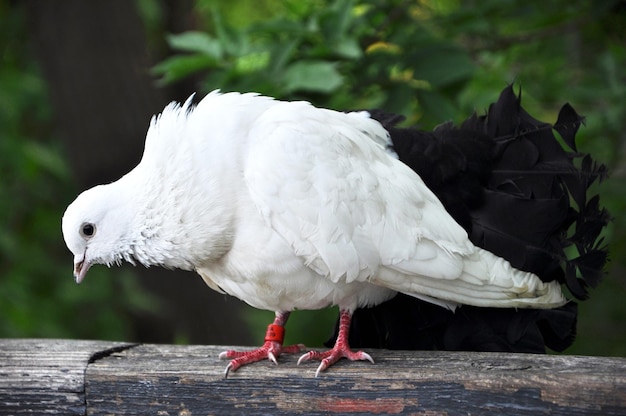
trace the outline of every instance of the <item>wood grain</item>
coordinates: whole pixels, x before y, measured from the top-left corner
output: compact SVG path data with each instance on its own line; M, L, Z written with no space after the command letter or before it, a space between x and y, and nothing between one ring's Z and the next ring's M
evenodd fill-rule
M223 379L223 373L226 363L215 358L224 347L186 347L166 345L143 345L94 363L88 370L88 395L91 414L108 414L120 403L126 414L140 414L150 407L152 413L173 414L239 414L262 413L270 414L299 413L310 415L335 413L414 414L505 414L534 415L541 413L570 415L585 414L624 414L626 407L626 360L594 357L543 356L519 354L383 351L369 351L377 363L342 361L315 379L315 362L296 366L296 356L282 356L278 367L266 361L245 367Z
M278 367L267 361L246 366L224 378L225 362L216 358L225 347L212 346L140 345L100 342L45 340L0 340L0 414L26 413L13 398L17 396L24 398L21 404L38 405L36 410L68 408L61 414L120 415L305 414L309 415L346 414L411 414L434 415L504 414L509 415L626 415L626 358L483 353L367 350L377 363L343 361L315 378L316 362L296 366L297 356L281 355Z
M0 414L34 414L85 415L85 372L89 363L95 359L106 356L108 353L130 347L130 344L96 341L81 341L25 339L0 339Z

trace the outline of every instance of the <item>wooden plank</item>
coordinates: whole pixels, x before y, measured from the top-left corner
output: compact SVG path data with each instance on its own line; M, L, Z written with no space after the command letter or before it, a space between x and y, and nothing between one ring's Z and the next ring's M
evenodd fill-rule
M118 351L129 346L130 344L96 341L83 341L19 339L1 339L0 344L0 415L38 414L81 415L86 414L85 399L85 372L89 362L99 357L103 357L113 351Z
M307 363L297 367L295 356L280 356L278 367L266 361L245 366L225 380L223 374L226 363L216 358L225 347L201 346L143 345L95 361L88 368L86 393L89 415L117 414L122 415L156 414L160 415L263 414L394 414L401 413L439 415L478 414L535 415L539 414L564 415L626 415L626 358L616 358L489 353L394 351L368 350L377 363L342 361L316 378L314 374L317 363Z
M408 413L419 414L496 414L519 415L552 414L575 415L589 414L626 415L626 358L617 358L448 352L369 351L378 364L341 362L315 379L316 362L297 366L295 356L281 356L279 367L264 361L243 368L224 379L223 373L226 363L217 359L217 354L225 347L203 346L140 345L92 341L40 340L0 340L0 414L149 414L174 415L209 414L352 414L359 413L382 414Z

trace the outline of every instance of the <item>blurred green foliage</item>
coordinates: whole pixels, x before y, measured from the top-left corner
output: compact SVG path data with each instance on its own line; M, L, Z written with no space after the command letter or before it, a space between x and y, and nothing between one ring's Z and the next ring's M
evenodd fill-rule
M626 311L621 300L626 293L625 263L626 239L626 197L623 192L626 103L626 4L617 0L558 0L547 2L485 0L481 2L462 0L369 0L195 0L195 31L165 35L162 30L166 9L160 0L138 0L136 4L143 18L151 46L157 48L164 35L174 55L152 68L162 85L194 78L202 92L215 89L259 92L284 99L306 99L319 106L345 110L377 107L407 115L407 123L427 129L447 120L460 121L475 111L483 112L504 86L515 81L523 87L523 105L539 119L552 122L563 102L571 102L578 112L587 116L587 127L579 132L579 149L608 164L614 175L597 189L616 219L606 234L613 256L610 275L588 302L582 302L578 341L567 353L610 355L626 355ZM129 277L111 277L105 267L90 271L90 284L78 290L72 281L67 252L60 234L60 219L64 208L75 194L62 154L55 142L46 90L27 42L27 28L18 8L0 2L0 181L0 337L34 336L128 339L128 316L148 303ZM319 345L330 331L337 312L295 312L290 321L287 341ZM260 340L272 314L250 312L247 319Z
M454 42L419 24L407 9L386 1L359 3L343 0L331 2L319 2L321 7L295 8L295 2L286 2L283 11L274 10L272 15L260 21L258 12L248 24L239 20L239 26L234 26L223 12L230 8L214 2L206 10L207 30L187 32L166 37L170 47L179 53L165 60L154 68L163 83L171 83L201 71L200 89L207 91L218 88L224 91L253 91L284 99L307 99L322 107L349 109L378 107L414 116L430 123L438 123L453 117L459 87L469 80L474 71L474 66L467 53Z
M92 282L79 290L72 279L71 256L65 247L60 230L60 220L65 207L75 194L67 166L60 148L55 140L51 120L51 110L46 94L46 88L29 47L25 22L19 9L8 10L6 3L0 3L0 54L2 61L0 68L0 324L0 337L53 337L111 339L129 339L129 321L126 316L133 310L147 304L131 278L110 278L111 273L105 268L96 269L91 277Z

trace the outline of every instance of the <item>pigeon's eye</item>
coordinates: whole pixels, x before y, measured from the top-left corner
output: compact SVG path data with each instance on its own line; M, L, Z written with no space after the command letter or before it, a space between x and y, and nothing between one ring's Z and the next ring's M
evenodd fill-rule
M88 223L83 223L80 228L80 232L81 236L87 239L91 238L95 233L96 229L94 224Z

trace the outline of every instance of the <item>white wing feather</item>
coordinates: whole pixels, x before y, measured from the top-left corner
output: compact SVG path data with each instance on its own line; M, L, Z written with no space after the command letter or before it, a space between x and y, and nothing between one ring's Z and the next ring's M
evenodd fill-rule
M564 300L557 286L544 284L534 275L513 269L506 261L474 246L461 226L456 223L436 197L413 171L384 151L388 138L387 132L364 113L342 113L314 108L307 103L279 103L267 111L258 119L250 133L251 140L244 173L252 199L271 226L289 242L297 255L301 256L309 267L334 282L366 281L415 296L425 296L456 302L487 306L534 306L562 304Z

